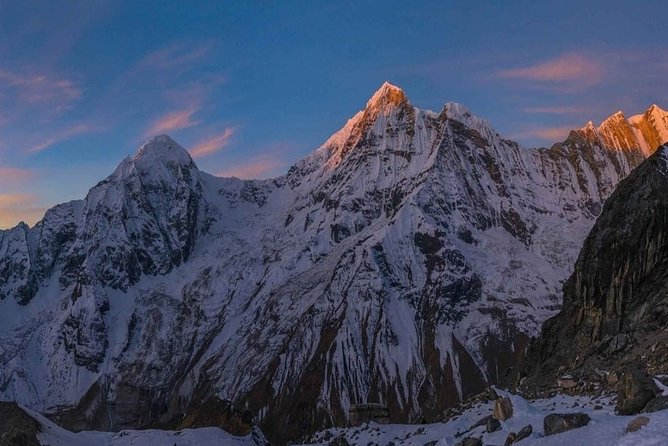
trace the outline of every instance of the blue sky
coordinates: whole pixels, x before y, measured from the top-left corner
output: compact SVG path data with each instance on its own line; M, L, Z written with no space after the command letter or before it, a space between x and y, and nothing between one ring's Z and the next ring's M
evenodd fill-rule
M215 174L265 178L285 172L288 166L317 147L353 115L386 79L404 89L414 105L438 111L449 100L465 103L475 114L489 119L499 132L528 146L549 145L592 118L596 123L621 108L629 115L643 111L653 103L668 107L668 42L664 24L668 6L664 1L419 1L199 1L0 1L0 227L12 226L21 219L33 224L52 204L83 197L90 187L110 173L120 161L154 133L168 133L193 153L200 168Z

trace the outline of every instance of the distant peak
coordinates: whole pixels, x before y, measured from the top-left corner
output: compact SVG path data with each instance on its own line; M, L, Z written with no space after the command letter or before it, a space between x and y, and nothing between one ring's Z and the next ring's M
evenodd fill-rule
M496 133L491 125L488 121L473 114L465 105L455 102L447 102L443 108L441 113L447 118L455 121L460 122L468 127L476 130L488 137L493 137Z
M633 115L627 118L623 111L619 110L602 121L597 128L590 120L584 127L580 128L580 131L592 130L603 131L611 127L628 124L636 126L648 118L668 116L668 113L656 104L652 104L644 113Z
M123 179L138 173L144 177L147 175L152 178L157 178L166 175L165 172L173 172L175 167L178 171L183 167L189 170L198 169L187 151L170 137L166 135L158 135L150 139L140 146L134 155L126 157L118 166L110 177Z
M474 116L468 107L460 103L454 102L447 102L444 106L444 110L451 118L458 117L469 118Z
M158 135L150 139L141 146L133 157L133 161L137 162L141 161L145 162L150 161L160 160L164 162L170 162L187 165L193 162L187 150L180 145L167 135Z
M404 102L407 102L407 97L402 89L386 81L382 85L367 102L367 108L374 108L389 105L398 105Z
M621 111L617 111L604 120L599 128L602 129L606 127L606 126L615 125L622 122L626 124L626 118L623 112Z
M668 112L660 107L656 104L652 104L645 113L645 115L649 117L649 116L662 117L668 116Z
M666 113L666 111L656 104L652 104L647 111L649 112L658 111L664 113Z

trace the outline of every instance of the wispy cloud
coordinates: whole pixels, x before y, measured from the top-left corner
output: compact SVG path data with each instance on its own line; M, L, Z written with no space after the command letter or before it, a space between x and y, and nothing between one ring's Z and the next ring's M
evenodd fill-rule
M29 153L34 153L43 151L58 143L79 135L87 133L93 130L92 126L85 124L78 124L63 130L49 137L26 148L25 151Z
M217 135L204 140L195 145L190 151L193 158L200 158L211 155L223 149L230 144L232 138L235 133L233 126L225 129L223 133Z
M0 184L9 184L24 181L34 177L35 173L35 170L17 168L13 167L4 167L0 166Z
M82 97L82 90L74 81L51 74L47 73L38 73L36 74L13 71L5 69L0 69L0 87L4 92L6 97L11 89L17 100L28 104L49 103L61 108L65 107Z
M535 107L524 107L522 110L523 112L531 114L563 114L567 115L572 114L579 114L588 112L590 109L589 107L579 106L537 106Z
M557 126L555 127L540 127L529 129L514 135L513 138L518 139L534 139L555 142L563 140L567 137L570 131L578 127L574 126Z
M187 67L193 62L203 58L208 54L211 48L210 44L206 42L200 42L196 44L185 42L179 42L156 50L148 54L141 60L140 65L147 66L153 69L165 69L177 67Z
M262 155L243 163L218 172L218 176L227 177L235 177L243 179L260 179L275 175L278 170L287 166L288 162L271 155Z
M582 82L590 85L598 83L602 80L605 70L602 64L582 54L576 53L567 53L545 61L532 65L502 70L496 73L497 77L504 79L511 79L553 83L558 82Z
M160 117L152 123L150 129L146 132L146 136L152 136L195 126L199 124L198 120L193 119L193 115L199 110L195 107L189 107L189 108L168 113Z
M38 221L44 215L46 208L39 204L38 197L30 194L17 194L0 194L0 228L9 228L15 226L18 221L23 221L31 225Z
M208 117L220 107L217 96L220 87L226 80L219 67L212 65L211 59L216 57L214 41L182 41L150 52L122 70L103 91L96 102L95 111L101 121L110 122L115 126L124 125L129 120L140 125L132 129L142 138L194 127L203 124L210 123ZM207 110L207 113L198 114L202 110ZM133 95L128 95L127 91L132 91Z

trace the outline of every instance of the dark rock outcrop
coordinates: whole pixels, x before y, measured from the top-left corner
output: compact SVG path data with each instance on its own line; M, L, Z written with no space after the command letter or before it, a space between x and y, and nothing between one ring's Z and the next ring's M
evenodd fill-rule
M213 398L203 403L190 408L185 416L178 425L178 430L189 428L212 427L218 427L234 435L241 436L249 435L252 431L253 425L253 416L247 411L242 411L233 406L231 402L222 400L218 398Z
M596 369L625 371L630 381L635 375L633 370L646 367L651 374L668 367L668 355L663 347L668 339L668 334L663 329L668 322L668 193L667 147L663 146L621 182L604 207L582 248L574 272L565 285L563 309L558 315L545 322L540 337L532 343L520 371L520 377L527 377L523 384L530 388L546 388L554 385L557 377L555 373L561 365L570 370L578 370L579 376L593 376ZM645 405L649 398L652 389L641 391ZM630 383L622 385L634 394L636 386ZM637 401L632 410L639 411L641 402ZM643 365L637 363L641 354Z
M38 432L39 426L36 420L29 415L14 402L0 402L0 446L39 446L40 444L36 436Z
M650 413L668 409L668 396L662 396L658 396L647 403L643 409L642 412L646 413Z
M658 391L657 387L651 377L639 370L629 370L624 375L618 394L618 401L616 407L617 412L622 415L638 414L650 401L654 399Z

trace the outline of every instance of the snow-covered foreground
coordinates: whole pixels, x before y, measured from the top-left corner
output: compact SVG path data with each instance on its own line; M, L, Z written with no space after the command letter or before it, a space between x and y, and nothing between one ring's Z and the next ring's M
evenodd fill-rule
M523 446L663 446L668 445L668 410L645 415L651 420L648 425L633 433L626 433L626 426L636 416L615 416L614 411L614 403L608 398L596 398L561 395L547 399L528 401L518 396L503 392L498 393L511 399L514 410L514 416L501 424L501 430L493 433L486 433L484 424L460 436L456 435L466 431L480 419L492 413L492 402L477 405L446 423L423 425L384 425L373 423L353 428L331 429L318 433L310 445L327 445L337 437L343 437L352 446L392 445L397 446L452 446L468 436L482 439L484 445L503 445L510 432L517 432L523 427L531 423L534 433L529 437L515 444ZM590 415L591 421L587 426L551 436L544 436L543 418L550 413L571 413L580 412Z
M251 434L242 437L232 435L219 428L212 427L193 429L186 429L178 431L154 430L127 430L119 432L106 432L86 431L75 433L65 430L39 414L27 409L23 409L39 422L41 431L37 436L41 445L46 446L194 446L264 446L268 444L260 431L256 429Z

